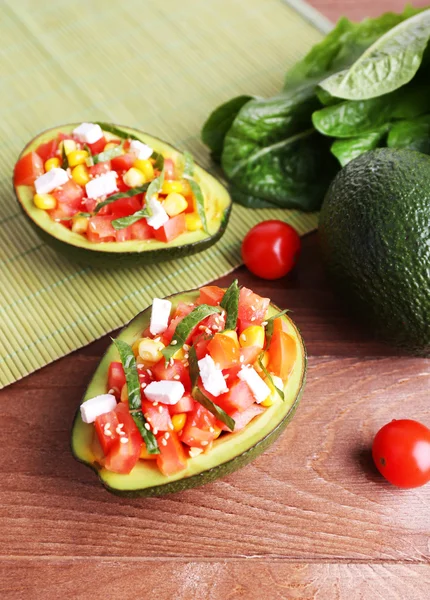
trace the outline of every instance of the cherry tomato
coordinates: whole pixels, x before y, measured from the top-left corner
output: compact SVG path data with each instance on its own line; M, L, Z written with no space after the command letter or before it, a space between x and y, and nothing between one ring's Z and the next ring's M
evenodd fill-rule
M399 487L408 488L419 487L430 481L430 429L417 421L405 419L403 420L394 420L382 427L375 436L372 449L372 453L375 464L382 475L391 483Z
M255 226L248 232L243 241L242 246L242 257L247 268L256 275L264 279L277 279L287 274L294 266L300 251L301 245L300 238L295 229L286 223L278 220L268 220L260 223Z

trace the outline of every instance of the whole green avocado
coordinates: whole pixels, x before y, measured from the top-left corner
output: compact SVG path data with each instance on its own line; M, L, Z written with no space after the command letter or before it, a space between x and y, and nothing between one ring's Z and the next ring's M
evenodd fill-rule
M319 232L323 258L338 295L383 340L416 355L430 356L430 157L414 151L383 148L363 154L340 171L332 183L324 200L320 215Z

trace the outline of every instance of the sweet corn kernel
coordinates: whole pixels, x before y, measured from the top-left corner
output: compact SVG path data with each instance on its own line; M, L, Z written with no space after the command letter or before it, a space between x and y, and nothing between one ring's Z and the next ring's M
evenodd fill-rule
M56 157L48 159L45 163L44 166L46 172L49 171L54 168L59 168L61 164L61 162L59 158Z
M215 426L214 429L214 439L217 439L220 435L222 433L222 429L219 427Z
M130 187L137 187L143 185L145 182L145 178L142 172L136 168L132 167L123 175L123 180L126 185Z
M238 348L239 346L239 342L237 334L237 332L233 330L225 330L221 333L224 335L232 339L235 343Z
M108 142L104 147L104 151L110 150L111 149L119 147L119 144L112 142Z
M173 180L166 180L163 182L162 189L162 194L179 193L184 193L184 186L182 182L181 181Z
M175 431L177 432L182 430L185 424L187 416L186 413L179 413L181 414L176 414L172 416L172 422L174 430Z
M77 145L75 141L73 140L64 140L60 142L59 147L60 154L62 154L63 148L67 157L69 154L77 149Z
M140 456L140 459L147 460L154 460L157 458L158 454L149 454L147 450L147 448L145 442L142 443L142 444Z
M88 223L89 219L87 217L77 216L73 217L72 230L73 232L82 234L86 232L88 228Z
M239 342L242 347L256 346L263 349L265 342L265 336L264 327L255 325L247 328L242 332L239 338Z
M139 343L138 348L138 353L140 358L149 363L155 363L159 361L163 356L161 350L165 347L163 343L154 341L150 338L142 338Z
M273 398L271 393L264 401L260 403L260 405L266 408L272 406L274 402Z
M186 222L186 226L188 231L196 231L202 229L203 225L201 220L198 214L196 213L189 213L185 215Z
M188 206L187 200L182 195L178 193L172 192L166 198L163 203L163 206L167 214L171 217L173 217L185 211Z
M176 360L184 360L185 358L185 354L186 354L183 348L181 348L177 351L176 351L172 358Z
M127 384L124 384L121 390L120 398L121 402L129 403L128 402L128 391Z
M36 207L40 209L47 210L53 209L57 206L57 201L55 197L50 194L35 194L33 200Z
M269 357L270 359L269 352L265 351L262 356L261 361L266 370L269 363ZM260 366L258 359L254 364L253 366L255 369L260 375L264 373Z
M142 172L145 178L145 181L151 181L154 177L154 170L152 162L149 160L137 159L132 166Z
M81 164L84 164L89 155L89 153L85 150L74 150L67 155L68 162L70 167L74 167Z
M84 186L90 181L90 178L88 170L85 164L80 164L73 168L73 169L71 174L74 181L83 187Z

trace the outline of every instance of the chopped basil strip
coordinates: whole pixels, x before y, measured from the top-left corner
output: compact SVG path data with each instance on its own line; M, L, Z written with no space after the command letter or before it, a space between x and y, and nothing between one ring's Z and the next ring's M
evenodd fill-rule
M290 311L286 309L282 311L267 319L267 324L265 329L266 339L266 346L267 348L270 344L271 339L273 334L274 320L282 316L288 312Z
M153 151L151 158L155 159L154 168L155 169L159 169L157 170L163 171L164 167L164 158L162 154L155 151Z
M94 213L96 214L105 206L120 199L125 198L132 197L140 194L146 192L149 186L149 183L146 183L141 186L135 187L128 190L124 192L120 192L109 197L105 200L99 203L95 208Z
M81 213L78 213L73 216L61 218L61 221L65 220L66 221L72 220L79 217L85 217L87 218L92 216L91 213L83 212L79 212Z
M128 397L128 402L130 413L140 432L144 440L149 454L158 454L159 451L156 439L152 432L147 430L144 426L146 422L141 409L141 392L138 372L135 357L131 347L124 341L116 339L114 343L119 353L124 370L126 378Z
M88 158L86 160L86 165L88 166L92 166L94 165L93 158L91 150L88 145L89 144L85 144L84 143L83 148L88 154Z
M260 367L275 389L283 401L284 401L284 394L283 390L280 389L274 384L272 376L269 372L264 365L262 361L263 352L259 355L258 359L258 363Z
M110 160L115 157L123 154L123 149L121 144L114 147L93 156L89 156L89 157L86 161L87 166L92 166L101 162L105 162Z
M111 223L113 227L116 231L123 229L132 225L136 222L143 218L152 216L152 212L149 206L145 206L145 207L131 215L126 217L122 217L114 220Z
M103 130L123 139L132 139L141 141L138 137L115 126L111 124L102 122L95 122L95 124L98 124Z
M222 312L220 308L203 304L198 306L194 309L179 322L176 328L170 345L163 349L162 352L166 360L166 362L170 360L177 351L185 344L188 337L194 328L203 320L212 314L218 313Z
M161 170L161 172L159 176L154 178L150 183L146 192L146 199L147 201L160 192L162 188L162 186L164 182L164 158L163 160L163 164Z
M227 426L232 432L235 427L235 422L223 409L218 406L202 392L198 385L199 373L198 362L196 352L194 347L191 347L189 354L189 360L191 384L192 388L191 393L192 397Z
M225 309L227 315L226 317L225 330L235 330L237 325L239 298L240 291L238 286L238 282L236 279L229 287L226 291L220 303L220 306Z
M197 207L197 211L202 222L204 231L208 233L204 201L204 196L200 186L194 178L194 173L195 167L193 158L190 153L184 152L184 162L183 178L188 180L190 186L196 201Z
M67 170L69 166L67 155L65 151L64 142L63 140L63 142L61 154L61 168L65 170Z

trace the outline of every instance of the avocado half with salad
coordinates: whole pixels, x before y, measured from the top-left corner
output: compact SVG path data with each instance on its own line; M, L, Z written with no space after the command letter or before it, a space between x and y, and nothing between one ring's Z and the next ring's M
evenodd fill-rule
M215 286L207 286L197 290L180 293L165 299L154 299L152 306L139 314L122 331L105 353L87 389L74 421L71 444L74 456L97 472L102 483L110 492L130 496L155 496L179 491L209 482L228 474L249 463L275 441L293 416L304 386L306 369L306 354L302 339L296 327L287 314L247 288L239 288L236 281L226 290Z
M14 170L14 187L19 204L41 238L48 244L68 257L82 262L103 266L122 264L151 263L196 253L214 244L224 234L231 208L231 199L225 188L211 175L196 164L188 152L181 153L165 142L132 128L102 123L83 123L66 125L47 130L30 142L20 155Z

